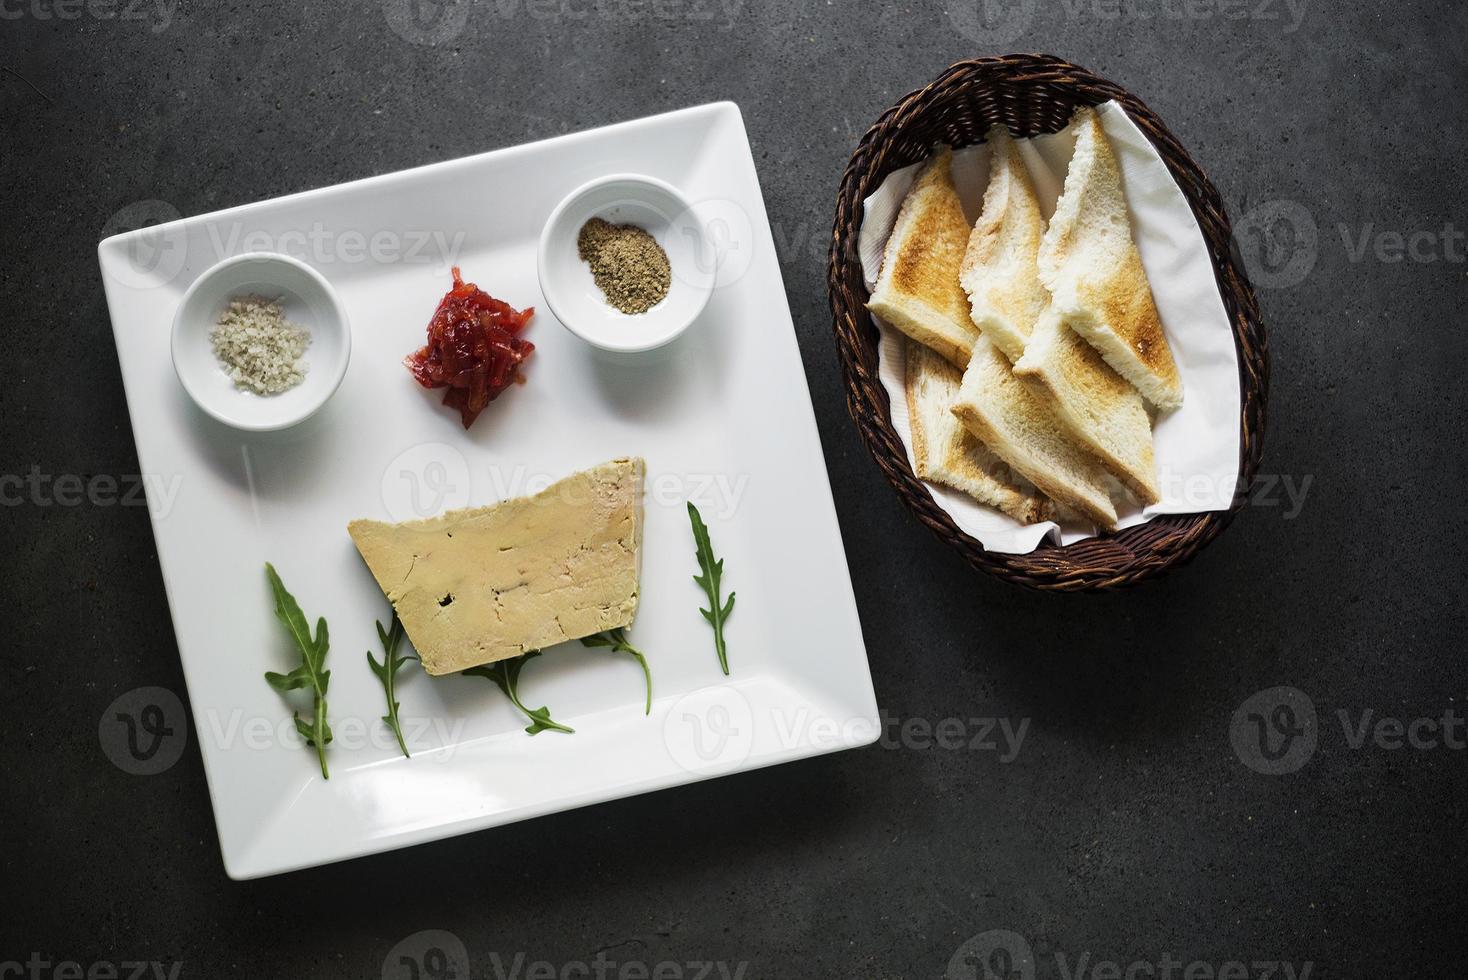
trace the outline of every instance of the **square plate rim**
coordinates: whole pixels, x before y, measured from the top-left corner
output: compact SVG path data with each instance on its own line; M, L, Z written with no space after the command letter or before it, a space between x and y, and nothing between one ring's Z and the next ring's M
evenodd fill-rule
M470 819L447 821L361 842L345 852L322 860L256 860L254 853L263 838L237 844L233 855L226 844L219 817L221 802L214 783L228 774L212 771L202 744L201 754L224 870L232 880L247 880L349 860L575 809L872 744L880 737L880 719L864 637L855 660L864 674L865 703L851 708L850 717L871 724L857 732L845 731L819 745L799 745L746 760L729 769L708 773L684 772L630 780L592 792L574 792L559 800L541 801L516 811L500 811ZM488 158L504 159L628 133L651 126L685 123L704 117L734 125L749 159L755 201L759 207L757 227L768 238L772 232L741 109L733 100L718 100L443 160L236 205L110 236L98 242L98 257L114 340L120 339L112 285L127 288L112 265L125 260L120 250L139 236L231 218L240 219L261 208L301 204L328 195L366 190L477 164ZM857 635L861 635L861 619L850 578L850 570L843 547L838 550L841 578L850 594ZM824 458L819 465L825 483L815 490L822 492L840 543L840 526ZM157 556L175 636L179 633L175 603L161 547ZM819 427L815 425L814 406L802 363L799 373L804 406L819 444ZM178 655L188 695L188 662L179 648ZM140 446L134 413L128 409L135 444ZM158 518L150 511L149 519L156 543ZM783 269L772 266L783 294ZM196 708L191 694L187 699L191 718ZM120 369L126 393L127 373Z

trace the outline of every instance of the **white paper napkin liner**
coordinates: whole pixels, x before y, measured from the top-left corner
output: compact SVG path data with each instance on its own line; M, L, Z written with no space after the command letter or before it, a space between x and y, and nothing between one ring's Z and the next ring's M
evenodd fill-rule
M1118 103L1110 102L1096 108L1104 130L1118 159L1133 232L1183 384L1184 405L1157 418L1154 428L1154 448L1162 500L1144 509L1124 500L1117 512L1121 529L1141 524L1158 515L1227 510L1232 500L1238 479L1240 394L1238 362L1232 330L1221 298L1203 235L1186 199L1154 148ZM935 501L962 530L996 553L1029 553L1048 536L1064 545L1096 535L1095 526L1047 522L1026 526L960 492L925 483ZM901 204L921 165L917 164L892 173L865 202L858 246L867 288L874 287L885 247ZM1068 128L1062 132L1016 141L1047 220L1054 211L1074 149L1074 133ZM915 470L904 384L906 338L874 315L879 334L879 375L891 401L891 420ZM977 219L990 169L989 145L983 144L953 152L953 178L970 223Z

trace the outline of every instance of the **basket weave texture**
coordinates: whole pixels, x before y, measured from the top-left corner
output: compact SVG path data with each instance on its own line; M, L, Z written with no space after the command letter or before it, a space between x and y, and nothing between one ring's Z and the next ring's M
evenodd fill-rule
M1185 563L1224 529L1245 500L1260 461L1265 423L1269 367L1267 342L1256 299L1233 244L1231 226L1215 187L1159 118L1136 97L1115 84L1054 56L1011 55L958 62L928 85L905 96L883 114L862 139L845 170L838 195L828 271L828 289L849 411L878 465L915 516L977 568L1022 586L1063 592L1128 587ZM991 125L1002 122L1017 139L1061 130L1077 108L1116 100L1158 150L1190 204L1203 233L1239 354L1241 395L1239 480L1229 511L1159 517L1141 525L1066 546L1046 542L1026 556L992 553L959 529L912 472L905 449L891 424L889 400L878 376L878 333L864 306L868 299L857 247L863 203L890 173L926 158L936 141L956 148L981 142Z

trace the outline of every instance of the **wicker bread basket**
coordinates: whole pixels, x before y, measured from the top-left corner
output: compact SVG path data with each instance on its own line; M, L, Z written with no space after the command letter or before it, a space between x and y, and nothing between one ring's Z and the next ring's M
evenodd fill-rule
M885 112L864 136L845 170L838 196L828 274L828 287L849 409L865 443L890 482L915 515L974 566L1012 582L1039 590L1079 591L1126 587L1185 563L1220 533L1246 498L1261 457L1269 371L1266 337L1252 288L1233 249L1231 227L1217 191L1180 143L1139 99L1113 83L1053 56L1012 55L956 63L929 85L909 94ZM1145 524L1062 547L1046 542L1029 555L988 553L978 541L961 531L913 473L903 445L891 424L889 399L878 377L878 334L864 306L868 298L857 249L863 202L891 172L924 159L938 140L956 148L980 142L991 125L1002 121L1016 138L1058 131L1067 124L1076 108L1117 100L1156 147L1187 198L1203 232L1238 349L1242 397L1240 478L1229 511L1158 517Z

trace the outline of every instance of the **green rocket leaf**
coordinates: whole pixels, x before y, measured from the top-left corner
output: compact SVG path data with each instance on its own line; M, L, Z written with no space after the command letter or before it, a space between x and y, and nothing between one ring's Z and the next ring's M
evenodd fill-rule
M529 651L522 656L466 669L463 674L488 678L496 684L517 709L531 719L532 723L524 730L532 736L546 730L552 730L570 734L575 730L552 720L546 707L530 709L520 699L517 688L520 673L526 663L540 655L540 651Z
M614 651L628 654L635 658L641 666L645 679L646 696L645 701L645 714L650 714L652 686L649 664L644 654L633 646L627 639L624 628L616 628L582 638L581 642L588 647L611 647Z
M297 601L286 588L273 566L266 562L265 570L275 599L275 616L287 630L301 655L302 663L288 673L266 672L264 676L273 689L281 693L310 688L312 695L314 717L308 721L300 718L299 713L293 714L296 729L316 751L324 780L329 778L325 748L333 737L328 724L326 694L331 674L323 667L329 646L328 626L324 618L319 618L314 639L308 622Z
M376 622L377 633L384 650L384 659L380 664L369 650L367 654L370 668L382 684L385 693L388 713L381 718L392 729L404 757L410 757L401 728L399 717L399 703L395 698L395 675L407 663L415 658L410 655L399 655L398 650L405 633L402 623L394 610L390 628L385 630L380 621Z
M694 581L701 586L709 600L709 608L699 610L713 629L715 648L723 673L728 676L729 670L724 633L724 626L734 607L735 593L731 592L726 602L721 602L720 596L723 561L715 559L707 528L694 504L690 501L687 506L697 550L696 555L702 574L694 576Z

